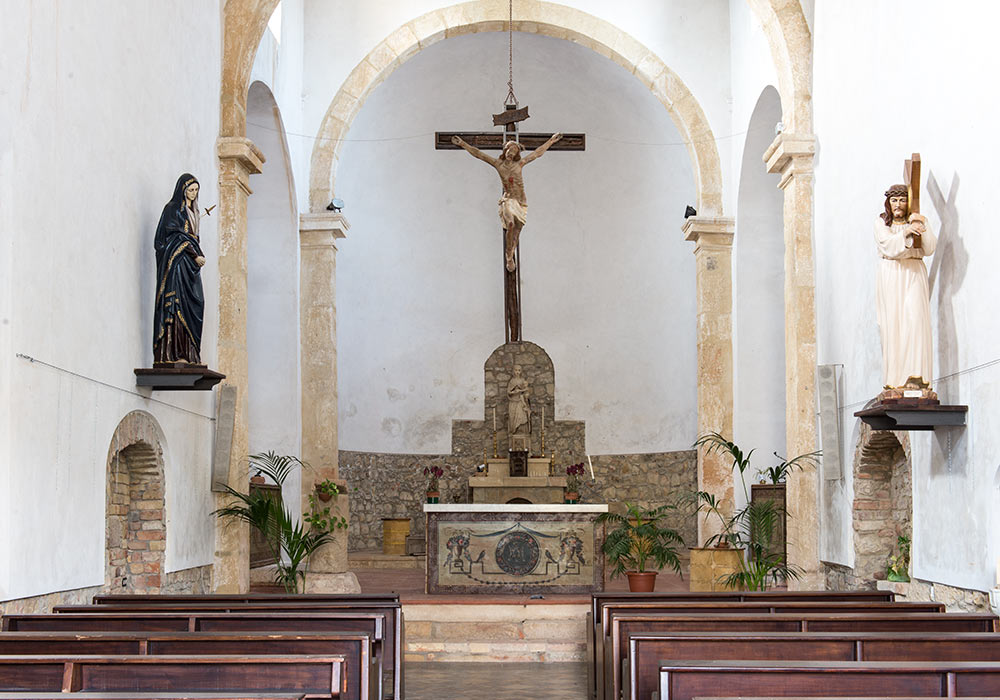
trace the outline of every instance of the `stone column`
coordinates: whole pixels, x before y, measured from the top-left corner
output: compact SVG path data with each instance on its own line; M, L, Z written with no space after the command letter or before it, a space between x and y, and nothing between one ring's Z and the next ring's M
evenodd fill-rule
M815 135L809 134L779 133L764 155L768 172L781 174L779 186L784 192L783 218L784 232L786 399L786 448L789 457L817 450L815 383L816 361L816 336L812 229L813 211L813 159L815 152ZM789 562L805 570L803 578L789 581L789 589L811 590L825 588L819 561L819 478L816 466L806 466L789 473L787 483L787 547Z
M731 257L734 223L732 218L694 216L687 218L682 229L686 240L695 242L697 311L698 373L698 435L714 430L731 439L733 427L732 272ZM712 493L726 504L725 512L731 514L734 496L732 462L717 453L709 455L703 447L698 453L698 489ZM698 521L698 544L702 546L707 538L721 531L717 517L702 512Z
M302 458L312 468L302 475L302 508L307 509L315 483L327 479L338 481L338 404L336 358L336 308L335 304L336 240L345 237L350 225L341 213L330 212L302 214L300 218L300 324L302 435ZM347 548L347 530L340 530L335 542L325 546L311 558L306 582L307 592L361 592L356 576L348 571ZM349 518L349 496L343 486L336 502L336 512Z
M218 369L227 376L225 382L237 388L234 429L228 469L228 484L238 490L248 489L248 476L244 461L248 453L248 413L247 300L247 201L252 191L249 186L249 175L260 173L265 158L250 140L243 137L223 137L218 140L219 172L219 315ZM217 521L212 586L214 593L242 593L249 590L249 533L246 524ZM228 496L216 493L215 504L218 509L227 503Z

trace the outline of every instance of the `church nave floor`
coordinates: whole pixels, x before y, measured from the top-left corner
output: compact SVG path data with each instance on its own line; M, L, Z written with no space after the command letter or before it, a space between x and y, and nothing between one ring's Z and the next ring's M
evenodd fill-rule
M480 700L485 697L491 700L585 700L587 693L586 667L585 663L474 663L425 662L408 664L405 668L405 692L407 700Z

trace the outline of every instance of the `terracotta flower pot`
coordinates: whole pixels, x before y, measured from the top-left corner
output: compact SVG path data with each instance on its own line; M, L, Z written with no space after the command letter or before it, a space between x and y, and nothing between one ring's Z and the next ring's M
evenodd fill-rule
M325 502L329 502L332 498L332 494L326 491L318 490L317 488L317 494L320 501Z
M574 491L564 491L564 501L567 503L574 503L578 502L579 498L579 493Z
M435 504L439 502L440 492L438 491L427 491L426 495L427 497L427 503Z
M654 571L648 572L644 572L626 571L629 582L629 588L630 592L653 592L655 587L655 580L658 572Z
M264 484L267 480L261 475L255 475L249 478L250 483L256 485Z

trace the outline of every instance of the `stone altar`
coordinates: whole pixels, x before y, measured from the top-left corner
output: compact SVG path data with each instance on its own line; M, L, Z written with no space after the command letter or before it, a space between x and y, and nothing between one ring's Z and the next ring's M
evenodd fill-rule
M426 593L590 593L603 590L604 558L601 552L605 534L604 525L595 522L598 515L608 511L607 504L425 504L423 508L427 519Z

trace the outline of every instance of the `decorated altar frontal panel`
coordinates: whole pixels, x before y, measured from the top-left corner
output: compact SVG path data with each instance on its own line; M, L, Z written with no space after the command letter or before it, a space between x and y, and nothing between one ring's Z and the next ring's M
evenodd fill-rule
M427 593L588 593L603 590L604 573L602 547L605 527L595 523L596 517L608 506L592 505L575 506L571 505L440 505L427 507Z

